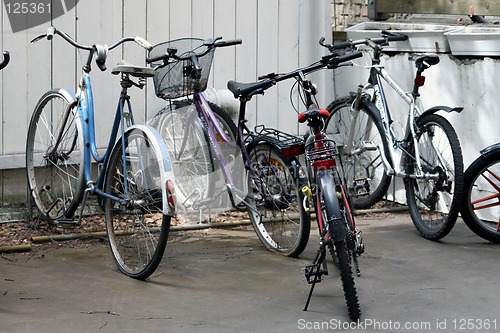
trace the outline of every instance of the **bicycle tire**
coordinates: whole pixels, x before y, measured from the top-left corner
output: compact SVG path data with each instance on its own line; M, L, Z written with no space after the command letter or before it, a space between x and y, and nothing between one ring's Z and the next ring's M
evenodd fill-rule
M323 219L328 225L331 241L329 242L330 252L334 261L339 268L342 286L349 316L353 320L357 320L362 315L354 279L353 271L351 266L352 262L351 258L353 249L348 248L349 221L346 221L346 216L341 210L341 203L339 202L335 188L335 180L330 170L318 171L317 174L318 184L320 187L318 191L319 199L317 210L320 209Z
M193 105L190 104L166 111L161 117L158 130L166 145L171 159L172 167L176 180L176 193L178 204L186 209L190 209L198 202L213 195L214 191L214 165L208 144L205 137L205 130L201 121L198 117Z
M330 115L325 124L325 128L327 135L335 141L339 150L346 179L347 188L352 204L353 208L360 209L369 208L382 199L386 193L390 185L391 177L385 172L380 155L380 150L364 150L359 148L369 143L372 147L379 146L384 152L388 152L388 144L384 132L382 124L369 108L360 105L360 112L357 119L357 127L354 134L352 150L361 152L351 155L347 155L344 148L346 147L351 127L351 107L356 96L344 96L334 101L327 106Z
M238 133L237 127L232 118L226 111L216 104L209 102L208 103L221 127L226 135L228 135L230 139L236 141L237 135L237 131ZM222 140L218 134L217 139L220 144Z
M471 164L465 172L464 197L464 201L461 211L461 215L464 221L471 231L486 240L495 243L500 243L500 232L498 229L500 213L498 203L498 192L500 169L500 149L496 149L485 155L481 155L475 160Z
M44 94L38 102L34 110L29 126L26 144L26 169L29 188L35 204L42 218L50 224L56 224L58 219L71 217L77 209L81 199L84 186L84 176L83 172L84 158L84 140L81 120L75 107L70 110L58 147L57 151L52 150L55 144L57 134L61 131L60 128L64 114L67 110L72 98L68 93L61 89L53 89Z
M154 143L156 139L140 128L135 127L127 131L122 142L121 138L114 147L106 170L104 192L125 200L123 204L106 197L104 204L107 234L113 257L120 271L130 277L141 280L148 278L157 268L160 263L167 244L171 217L162 213L162 182L160 170L163 166L163 156L155 147Z
M304 196L301 190L304 181L299 177L300 165L297 160L284 158L278 150L267 144L262 143L248 149L250 160L256 173L256 179L253 179L251 172L248 173L249 195L247 200L250 204L248 211L251 222L259 239L268 250L290 257L296 257L302 253L308 242L310 231L310 218L302 206Z
M432 240L438 240L444 237L452 230L459 212L462 201L464 185L463 160L459 140L451 124L442 116L434 114L430 114L418 119L416 123L418 135L417 139L423 173L440 173L438 181L430 179L415 179L410 176L405 177L404 181L409 212L415 227L423 237ZM408 141L408 151L411 156L405 155L403 161L406 165L406 171L409 176L415 173L415 149L413 141L410 137ZM441 164L441 158L445 165Z

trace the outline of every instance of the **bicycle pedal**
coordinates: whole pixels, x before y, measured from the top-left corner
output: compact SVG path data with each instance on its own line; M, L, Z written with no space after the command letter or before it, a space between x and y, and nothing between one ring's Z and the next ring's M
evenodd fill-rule
M56 220L57 224L62 227L72 227L79 226L80 224L80 220L68 219L61 218L61 219Z
M318 283L322 281L322 276L324 275L328 275L328 271L326 270L318 270L318 269L317 265L309 265L304 268L303 267L304 275L308 284ZM310 279L314 277L317 276L317 279Z
M373 143L368 141L363 141L361 144L363 150L370 151L375 151L379 148Z

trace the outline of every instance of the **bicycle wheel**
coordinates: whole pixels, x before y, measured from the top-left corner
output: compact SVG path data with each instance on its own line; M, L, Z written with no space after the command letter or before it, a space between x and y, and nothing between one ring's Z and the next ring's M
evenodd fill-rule
M488 154L479 156L465 171L464 200L461 211L462 218L468 227L479 236L486 240L496 243L500 243L500 226L499 222L500 214L500 149L495 149Z
M325 124L326 134L336 142L341 156L343 169L345 173L347 189L352 201L353 208L361 209L368 208L383 198L390 184L391 179L385 172L380 153L388 151L387 140L381 123L371 110L361 105L354 130L351 154L347 154L346 149L351 128L352 116L351 106L354 101L355 96L346 96L332 102L326 109L331 113Z
M83 152L84 142L81 120L78 116L76 108L68 109L71 98L65 91L54 89L44 94L38 102L31 119L28 132L26 146L26 168L29 187L36 206L42 217L51 224L55 224L58 219L72 216L80 203L84 183L83 174L84 156Z
M178 204L185 209L190 209L199 202L204 199L212 196L214 191L214 167L208 144L205 137L205 132L202 123L198 117L193 105L188 105L184 107L167 111L162 116L159 126L159 133L164 140L170 155L173 170L176 180L176 193Z
M160 170L163 165L162 154L156 150L151 137L145 131L135 128L126 132L124 138L124 145L120 139L113 149L106 171L104 192L120 198L122 202L106 198L104 204L107 234L111 251L120 271L133 278L143 280L150 276L157 268L162 258L167 242L170 225L170 216L162 214L162 196Z
M347 216L343 206L344 202L340 202L338 199L334 178L331 170L318 171L317 177L319 184L319 202L316 210L321 212L323 221L327 222L332 242L329 242L330 252L340 271L341 280L349 315L352 320L356 320L360 317L361 313L352 267L353 260L350 259L355 255L353 245L350 240L351 230L349 226L352 221L347 220Z
M435 240L441 239L449 233L454 225L461 205L464 185L463 163L461 150L457 135L449 122L441 116L434 114L430 114L417 120L418 133L417 142L423 174L438 174L437 178L414 177L416 170L415 148L412 138L408 139L409 145L408 149L409 155L405 156L403 161L406 165L406 171L409 176L404 179L408 207L415 227L424 238Z
M250 171L248 175L249 193L248 200L250 204L248 211L251 221L259 239L267 249L291 257L295 257L302 253L307 244L310 231L310 217L303 209L302 204L304 197L301 190L304 181L299 177L300 165L297 160L286 159L274 148L266 144L259 144L248 151L251 162L255 171L255 176Z

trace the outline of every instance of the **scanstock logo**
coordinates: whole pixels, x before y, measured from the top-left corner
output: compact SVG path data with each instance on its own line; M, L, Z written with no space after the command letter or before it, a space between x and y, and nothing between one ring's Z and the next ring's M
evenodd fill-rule
M15 33L44 24L68 12L76 6L79 0L36 0L32 1L22 0L3 0L4 6L13 32Z

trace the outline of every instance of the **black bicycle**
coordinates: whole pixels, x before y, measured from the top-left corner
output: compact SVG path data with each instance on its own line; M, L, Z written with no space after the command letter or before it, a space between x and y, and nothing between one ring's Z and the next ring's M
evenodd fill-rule
M318 108L318 104L315 98L317 90L315 85L311 81L306 79L307 74L326 68L335 69L342 63L361 56L361 52L354 52L343 56L332 54L324 57L319 61L307 67L281 74L271 73L259 78L260 81L248 84L232 82L228 84L229 89L236 95L241 95L261 93L278 82L294 78L307 111L299 113L299 123L307 123L310 129L305 137L304 146L308 179L308 183L303 184L302 189L303 198L302 202L303 210L316 216L320 238L320 246L313 263L305 268L305 276L311 287L304 310L307 310L315 285L322 280L323 276L328 274L326 255L327 248L339 270L350 319L357 320L361 313L353 273L353 267L359 277L360 273L357 258L364 250L361 232L357 231L341 165L340 156L334 142L328 137L323 129L325 120L330 115L327 110Z

